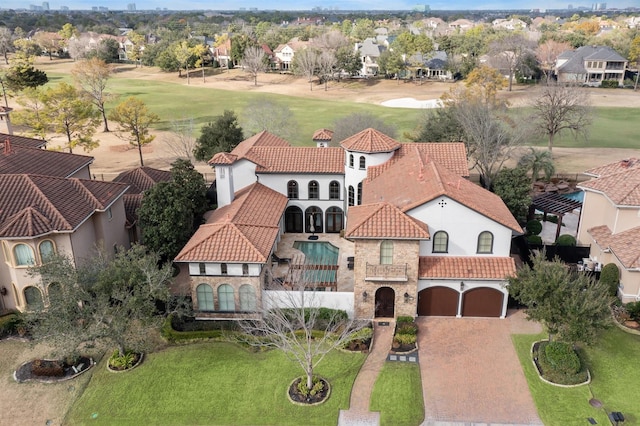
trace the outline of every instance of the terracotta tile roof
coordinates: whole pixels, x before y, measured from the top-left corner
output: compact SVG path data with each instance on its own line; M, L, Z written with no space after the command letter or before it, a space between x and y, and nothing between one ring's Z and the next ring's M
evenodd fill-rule
M73 178L68 179L48 176L19 174L5 174L0 176L0 207L0 237L33 237L51 232L72 232L83 222L97 211L105 210L125 192L127 186L119 183L85 180Z
M582 189L595 191L605 194L615 205L632 206L640 206L640 168L631 168L631 169L593 179L579 184L578 187Z
M388 203L378 203L378 204L355 206L349 207L349 217L348 224L344 237L357 239L362 238L383 238L406 239L430 239L427 225L424 223L403 213L400 209Z
M633 228L615 234L611 234L611 230L605 225L591 228L587 231L594 239L600 248L605 249L609 248L625 268L640 268L640 246L638 242L640 239L640 227Z
M405 212L439 197L445 196L519 233L523 232L521 228L500 197L457 175L424 155L418 148L409 152L373 179L368 178L364 180L362 204L372 204L382 202L391 203Z
M204 261L247 263L266 263L280 231L279 223L288 201L286 197L258 183L255 183L236 193L233 203L216 210L209 217L206 224L202 225L177 256L175 261L184 262L206 262Z
M128 184L129 188L126 194L140 194L152 188L157 183L170 181L172 176L170 171L161 170L148 167L141 167L121 173L113 179L113 182L119 182Z
M461 142L450 142L428 143L416 142L414 143L403 143L398 151L396 151L391 159L385 163L368 169L368 177L373 178L382 173L382 172L407 155L415 155L416 150L422 154L422 158L431 159L458 175L465 177L469 177L469 169L465 144Z
M262 131L243 141L239 144L229 153L217 153L208 163L213 165L216 164L233 164L235 161L246 158L257 164L260 164L260 159L251 153L254 148L259 147L291 147L291 145L285 140L277 136L266 131Z
M5 133L0 133L0 142L4 143L8 138L13 146L21 145L19 146L34 148L41 148L45 147L47 142L44 140L26 137L14 135L10 135Z
M516 271L515 263L512 257L479 257L425 256L420 258L419 263L419 278L473 279L504 280L506 277L514 275Z
M328 129L322 128L323 129L316 130L313 135L312 140L317 141L331 141L333 137L333 131Z
M48 150L11 143L8 147L5 141L0 140L0 173L7 174L35 174L60 177L69 177L73 175L83 168L88 167L93 161L93 157Z
M288 147L284 148L264 147L257 147L251 150L251 153L256 160L257 167L255 172L266 173L305 173L328 174L344 174L344 152L341 148L333 147L324 148L310 147Z
M401 147L401 143L373 128L368 128L340 142L340 145L346 150L364 153L376 153L391 152L396 150Z
M217 153L213 156L211 160L208 161L208 164L213 165L229 165L234 163L238 158L238 157L232 154L221 152L222 153Z
M625 159L590 169L583 172L583 174L595 177L601 177L613 174L631 169L640 168L640 159L632 157L631 158Z

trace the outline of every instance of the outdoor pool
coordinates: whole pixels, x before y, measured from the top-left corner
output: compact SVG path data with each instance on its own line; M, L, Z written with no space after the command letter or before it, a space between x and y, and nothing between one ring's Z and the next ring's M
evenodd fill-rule
M312 267L305 270L304 279L307 283L326 284L334 284L336 281L336 271L338 263L339 248L328 242L306 241L295 241L293 247L304 253L306 259L305 263L307 266L312 265L329 265L326 267Z
M562 196L563 197L573 201L582 202L583 202L584 196L584 192L582 191L577 191L571 193L565 194L561 194Z

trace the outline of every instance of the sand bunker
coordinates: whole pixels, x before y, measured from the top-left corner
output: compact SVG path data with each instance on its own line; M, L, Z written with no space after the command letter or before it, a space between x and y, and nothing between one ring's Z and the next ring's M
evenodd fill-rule
M416 109L431 108L438 108L442 106L442 102L438 99L421 100L417 100L414 98L399 98L382 102L381 105L388 107L397 108L412 108Z

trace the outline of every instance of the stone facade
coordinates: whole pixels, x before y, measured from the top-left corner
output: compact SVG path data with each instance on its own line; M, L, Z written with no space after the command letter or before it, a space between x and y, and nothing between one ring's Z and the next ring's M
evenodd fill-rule
M263 273L259 276L230 276L226 275L218 276L191 276L191 294L193 298L193 305L195 310L199 307L198 302L197 287L201 284L207 284L213 289L214 307L214 311L202 311L198 310L197 317L204 319L246 318L258 315L240 311L240 287L246 284L251 285L255 293L255 297L256 309L259 310L262 305L262 298L261 283L263 279ZM234 289L234 301L235 311L219 311L218 287L223 284L228 284Z
M379 300L380 294L378 290L386 287L392 289L394 293L393 316L410 316L415 317L417 310L417 292L419 257L419 240L393 240L393 260L391 265L380 265L380 248L383 240L356 239L355 244L354 275L354 291L355 317L370 319L380 315L376 313L376 304Z

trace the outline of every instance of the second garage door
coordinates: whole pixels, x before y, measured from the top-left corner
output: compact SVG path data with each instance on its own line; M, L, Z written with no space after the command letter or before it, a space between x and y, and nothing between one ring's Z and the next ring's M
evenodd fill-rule
M501 317L502 309L504 295L500 291L489 288L477 288L468 291L463 294L462 312L462 316L475 317Z

